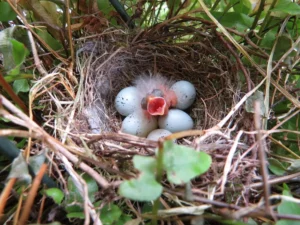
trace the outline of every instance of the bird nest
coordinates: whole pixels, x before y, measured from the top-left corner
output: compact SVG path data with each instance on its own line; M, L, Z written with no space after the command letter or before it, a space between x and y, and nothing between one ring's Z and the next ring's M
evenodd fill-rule
M240 195L234 194L238 187L242 191L241 185L251 183L252 177L251 172L256 164L255 158L249 159L247 153L240 159L235 158L234 153L239 150L241 154L247 150L251 138L242 136L235 140L235 136L240 128L250 129L252 117L247 117L247 113L240 109L231 114L231 119L227 120L219 130L211 129L219 124L242 97L245 86L232 52L220 37L213 29L201 32L196 28L179 26L175 23L155 27L143 31L137 30L128 32L123 30L113 29L104 30L101 34L83 38L78 41L76 56L78 81L78 87L73 107L57 107L57 113L55 117L58 135L73 146L72 151L92 164L113 173L122 173L132 168L128 163L133 155L153 155L157 142L119 133L123 117L116 112L114 105L114 100L118 92L125 87L131 86L136 78L145 74L159 74L173 81L186 80L194 84L197 92L196 101L188 111L195 122L194 130L199 131L178 140L180 144L191 146L198 150L204 150L213 157L213 163L210 170L200 178L193 181L194 193L200 195L207 193L209 184L215 183L221 197L231 198L230 202L238 199ZM100 164L90 158L100 158L105 160ZM229 192L225 197L223 194L225 189ZM231 188L227 189L226 184L231 184ZM231 158L226 157L231 152Z
M81 43L79 58L81 63L82 72L81 76L85 77L83 92L84 98L82 115L87 118L89 126L82 130L82 125L77 131L90 133L94 132L99 134L99 130L119 132L122 118L116 112L114 105L114 100L118 92L123 88L133 85L133 81L140 76L145 75L159 74L173 81L186 80L195 85L197 92L197 98L189 113L195 121L195 129L207 129L217 124L227 113L232 106L235 99L239 84L236 64L230 60L230 56L227 51L216 38L210 35L198 35L186 33L185 36L179 37L179 31L168 32L162 33L158 31L152 33L152 30L138 33L128 34L120 30L106 31L93 40Z

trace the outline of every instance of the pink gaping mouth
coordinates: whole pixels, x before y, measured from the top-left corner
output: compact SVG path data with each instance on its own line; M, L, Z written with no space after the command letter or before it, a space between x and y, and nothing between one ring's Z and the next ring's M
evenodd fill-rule
M164 98L160 97L149 97L148 99L147 110L149 114L154 116L159 115L164 115L166 110L166 100Z

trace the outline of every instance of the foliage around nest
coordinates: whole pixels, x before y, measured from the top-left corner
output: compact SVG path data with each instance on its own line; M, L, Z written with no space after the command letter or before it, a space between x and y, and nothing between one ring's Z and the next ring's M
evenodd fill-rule
M12 221L12 217L21 224L55 222L81 224L91 220L97 224L157 224L158 220L182 224L189 222L199 224L249 224L265 222L271 224L297 224L300 219L297 189L298 181L292 179L299 176L299 104L298 96L300 84L299 65L299 5L288 0L260 1L249 0L231 1L181 1L177 0L159 1L125 1L107 0L70 2L21 1L16 4L9 0L0 2L1 90L1 125L0 136L7 136L11 139L0 137L2 180L0 204L0 222ZM160 152L171 150L159 143L115 133L119 129L120 118L113 115L114 109L110 106L117 91L132 81L142 71L159 72L174 79L188 79L197 85L199 100L191 113L198 123L195 130L172 135L169 139L180 138L180 144L195 148L194 154L201 150L210 155L212 160L211 168L204 174L205 168L186 180L185 190L173 180L165 179L163 172L174 174L163 162L163 154L154 157L154 148L160 144ZM118 195L117 189L124 180L141 178L143 173L152 178L145 181L155 183L163 193L152 204L130 201ZM101 110L104 128L114 132L91 135L83 111L93 104L97 106L97 116ZM196 170L198 165L191 163L191 167L175 168L179 172ZM133 166L132 160L142 157ZM130 186L130 181L126 181L121 184ZM13 161L11 168L5 167ZM41 179L48 188L40 184ZM23 157L18 153L23 149Z

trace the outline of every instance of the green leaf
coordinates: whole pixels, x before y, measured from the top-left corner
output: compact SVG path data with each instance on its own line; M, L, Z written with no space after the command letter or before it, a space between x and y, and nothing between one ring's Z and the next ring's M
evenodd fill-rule
M70 175L67 181L69 191L69 195L66 196L66 204L71 204L75 203L74 202L82 203L83 201L82 197L77 189L77 188L73 181L71 176ZM66 208L67 212L75 212L78 210L73 208L72 204L70 207L68 205Z
M247 14L249 14L252 8L251 2L248 0L236 0L233 6L234 11L238 13Z
M73 218L84 219L85 217L84 213L82 211L80 212L72 212L67 214L67 218Z
M26 79L21 79L19 80L15 80L13 84L13 89L16 94L18 94L20 92L28 92L30 89L28 82Z
M154 158L142 156L136 155L133 158L133 163L135 168L142 172L147 173L154 174L156 170L156 160Z
M290 36L286 35L282 35L278 37L277 43L274 54L274 59L277 60L279 59L292 47L293 41Z
M24 44L14 39L11 39L10 41L12 45L12 50L14 62L17 65L15 66L19 66L22 65L26 58L29 54L29 52L27 48L26 48Z
M293 76L295 80L296 84L296 86L294 87L299 88L300 88L300 75L296 75L294 76ZM300 49L299 48L299 50L300 50Z
M92 177L87 174L84 174L82 177L85 181L87 185L88 189L88 195L91 202L94 202L95 197L94 196L95 194L98 190L98 186L96 182ZM75 197L76 200L81 202L83 201L82 197L78 192L77 188L73 182L73 181L70 176L68 180L69 190L69 191L73 193L74 194L73 197Z
M274 12L281 12L286 13L290 15L300 15L300 6L296 3L289 0L278 0L277 4L275 6L272 10Z
M266 48L267 48L270 52L272 48L275 40L276 39L277 31L276 29L271 29L273 30L268 31L263 38L261 42L260 46Z
M130 221L129 223L129 221L132 220L132 216L130 215L122 214L118 221L113 224L115 225L130 225ZM135 225L133 224L131 224L131 225ZM138 223L137 225L139 225ZM128 224L127 223L128 221Z
M103 224L104 225L109 225L113 224L118 221L121 215L122 215L122 211L121 210L117 205L113 204L107 204L109 205L105 205L101 210L100 214L100 218Z
M17 15L11 7L7 2L0 2L0 20L1 22L5 22L10 21L15 19Z
M213 15L222 25L226 27L235 28L240 31L243 31L251 27L252 24L254 20L254 18L252 18L247 15L241 13L233 12L229 12L225 14L221 12L212 12Z
M82 212L82 207L81 207L83 203L83 199L81 195L73 181L71 177L70 178L69 176L68 181L69 194L66 199L66 204L68 205L66 208L67 212L72 213ZM95 198L94 196L95 194L98 190L98 186L95 180L87 174L85 174L81 177L86 181L88 189L88 194L89 198L93 204ZM76 201L77 205L73 205Z
M9 71L16 67L15 66L15 65L12 52L12 44L10 40L13 38L13 35L16 29L16 27L10 27L0 31L0 51L3 55L3 61L4 69L7 71Z
M87 174L85 174L82 176L85 181L86 181L88 189L88 194L89 198L93 204L94 200L95 202L95 193L98 192L98 187L97 183L92 177Z
M64 197L64 194L60 189L56 188L50 188L45 190L44 189L44 194L45 192L46 196L52 198L56 204L60 204L62 201Z
M98 9L106 15L110 15L108 14L112 11L114 11L114 9L110 3L110 1L108 0L97 0L97 3Z
M171 182L175 184L180 184L189 182L192 179L204 173L208 170L210 166L212 161L210 155L203 152L198 152L191 148L184 146L180 146L175 144L171 141L166 141L164 144L164 154L163 159L164 169L166 170L168 179Z
M35 32L54 50L54 51L58 51L62 49L63 46L62 45L60 41L52 37L47 31L48 30L39 29Z
M297 203L285 200L281 200L283 201L279 204L277 211L278 209L278 213L283 214L289 214L296 215L300 215L300 207ZM298 225L299 223L299 221L285 220L280 220L276 222L276 225ZM289 189L287 185L284 185L284 189L282 194L285 196L293 197L291 194Z
M273 173L276 175L283 175L286 171L286 169L281 162L276 159L272 158L269 158L268 160L269 164L269 168L272 172Z
M161 185L156 180L154 176L146 173L145 174L141 174L139 178L137 179L133 179L126 181L125 181L120 185L119 190L119 194L122 196L132 200L141 201L152 201L158 198L161 194L163 189Z

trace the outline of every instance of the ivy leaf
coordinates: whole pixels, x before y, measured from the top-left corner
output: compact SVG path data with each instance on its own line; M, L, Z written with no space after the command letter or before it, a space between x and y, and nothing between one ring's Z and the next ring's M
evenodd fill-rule
M69 195L67 196L66 201L67 206L66 207L66 211L70 214L66 215L71 218L80 218L82 210L83 199L76 186L71 177L69 177L68 180ZM85 173L82 177L85 181L87 185L88 189L88 194L89 198L93 204L95 199L94 195L98 190L98 186L96 182L92 177ZM75 201L78 205L74 205Z
M26 58L29 54L29 52L23 43L20 42L14 39L11 39L10 41L12 45L12 54L14 62L15 66L16 65L15 69L9 72L9 74L13 75L17 75L19 73L19 69L21 65L22 65Z
M274 54L274 60L278 60L292 47L293 43L293 41L290 36L286 35L282 35L278 37L278 39ZM292 52L291 51L290 56L293 56L294 52Z
M62 201L64 197L64 194L60 189L56 188L50 188L45 190L44 191L45 195L53 199L56 204L60 204Z
M248 0L235 0L237 1L233 2L233 8L235 12L240 13L246 14L250 13L250 12L252 8L251 2Z
M166 141L164 144L164 154L163 159L164 169L166 170L168 179L171 182L175 184L181 184L189 182L192 179L204 173L208 170L210 166L212 161L210 155L203 152L197 152L193 149L185 146L180 146L175 144L171 141Z
M156 169L156 160L154 158L142 156L137 155L133 157L133 161L134 167L140 171L145 173L154 174Z
M53 50L58 51L62 49L62 45L60 41L51 36L47 31L48 30L39 29L35 32L53 49Z
M283 214L289 214L296 215L300 215L300 207L297 203L285 200L282 200L278 207L278 213ZM285 220L280 220L278 221L277 221L276 225L298 225L299 223L299 221ZM282 194L285 196L293 197L291 194L289 189L287 185L284 184L284 189Z
M13 84L13 89L16 94L18 94L20 92L28 92L30 88L27 80L25 79L21 79L19 80L15 80Z
M110 1L106 0L97 0L97 3L98 9L106 15L110 15L108 14L112 11L114 11L114 9L110 3Z
M5 22L10 21L15 19L17 15L16 14L9 4L6 2L0 2L0 20L1 22Z
M249 16L242 13L233 12L229 12L225 14L221 12L212 12L213 15L223 26L227 27L234 28L240 31L243 31L251 27L252 24L254 20L254 18L249 17Z
M68 219L69 218L73 218L84 219L85 217L85 215L83 211L82 210L78 212L73 212L69 213L66 215Z
M88 189L88 195L91 202L94 202L95 200L95 193L98 192L98 187L97 183L92 177L87 174L85 174L82 176L85 181L86 181Z
M283 175L286 171L286 169L279 160L273 158L269 158L268 160L269 164L268 168L276 175L280 175L279 176Z
M15 25L17 26L7 28L1 31L0 32L0 51L3 55L3 62L5 71L8 71L9 76L10 75L15 75L19 74L20 66L24 61L17 59L22 58L22 56L29 54L26 51L27 49L22 43L17 41L18 40L23 41L21 42L27 43L28 39L26 35L24 33L24 29L19 26Z
M163 189L161 185L161 184L158 183L153 175L146 173L142 173L138 179L133 179L126 181L125 181L120 185L119 192L120 195L129 199L139 201L152 201L158 198L161 194Z
M300 6L296 3L289 0L278 0L277 4L275 6L272 10L274 12L281 12L286 13L290 15L300 15Z
M113 204L110 204L106 205L101 209L100 218L103 224L104 225L109 225L113 224L118 221L119 221L120 216L122 215L122 211L121 210L117 205Z

